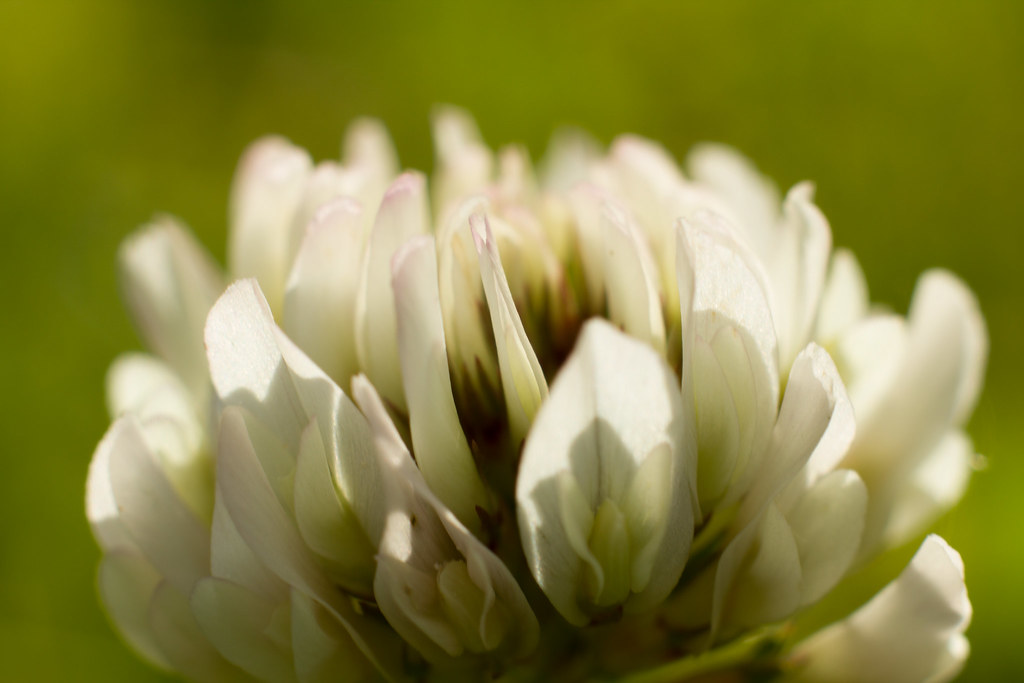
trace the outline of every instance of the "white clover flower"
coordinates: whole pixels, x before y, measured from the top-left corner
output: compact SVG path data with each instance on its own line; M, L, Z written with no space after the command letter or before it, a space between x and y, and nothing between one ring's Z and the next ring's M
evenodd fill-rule
M445 108L435 119L438 167L432 183L416 171L401 173L387 134L374 121L350 128L342 161L315 164L283 138L262 139L245 152L232 193L228 273L224 274L183 227L163 217L127 240L120 254L124 298L151 354L127 354L111 366L106 393L114 422L94 453L87 485L87 514L104 555L99 571L100 594L119 632L148 662L198 681L622 680L657 683L729 671L732 680L895 681L949 680L963 665L970 612L960 559L940 538L930 535L903 574L855 613L797 644L789 636L806 608L827 599L852 567L920 532L963 494L973 453L963 429L980 389L987 345L984 325L971 293L949 273L925 274L906 318L870 307L862 273L850 252L832 249L830 228L803 183L784 198L745 160L726 148L704 146L692 153L689 176L656 144L627 135L606 153L579 132L557 137L538 175L517 146L492 154L465 113Z

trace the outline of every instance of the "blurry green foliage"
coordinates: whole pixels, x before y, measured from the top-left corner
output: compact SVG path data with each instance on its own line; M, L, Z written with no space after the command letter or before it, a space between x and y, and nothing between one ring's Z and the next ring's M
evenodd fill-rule
M428 117L432 103L451 102L472 110L491 144L520 140L537 156L555 125L578 124L605 141L628 130L658 139L680 158L698 140L726 141L744 151L783 186L813 178L838 243L856 250L877 299L904 311L917 274L930 266L946 266L963 276L979 295L993 339L988 385L970 430L991 467L975 477L966 500L939 528L964 555L977 618L970 632L974 652L964 680L1010 680L1024 677L1018 630L1024 622L1022 462L1021 260L1024 255L1024 2L553 2L323 3L317 7L265 2L0 0L0 218L3 289L0 514L0 680L67 681L161 680L117 641L98 606L94 585L96 551L83 516L83 486L90 453L107 425L102 396L105 367L118 352L139 345L116 295L114 261L119 240L158 211L173 212L190 224L213 253L223 259L226 204L233 166L245 143L266 132L283 133L321 158L336 155L343 126L356 115L375 115L387 122L406 165L430 168Z

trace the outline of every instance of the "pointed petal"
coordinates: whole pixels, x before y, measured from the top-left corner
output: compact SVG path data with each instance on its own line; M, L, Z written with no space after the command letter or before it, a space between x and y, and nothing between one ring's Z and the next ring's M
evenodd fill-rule
M298 242L294 233L306 226L296 226L295 220L313 164L307 152L278 137L266 137L252 144L243 155L233 183L231 202L231 223L228 256L229 269L234 277L255 277L266 294L272 310L280 312L288 273Z
M810 340L824 284L832 243L831 231L828 222L812 200L813 188L808 182L792 187L787 195L783 207L783 213L775 239L777 243L772 258L766 259L771 279L770 297L779 343L780 370L785 373L798 353Z
M211 257L192 235L171 218L162 218L124 240L119 252L120 285L123 297L144 342L173 367L193 394L198 397L205 396L208 382L202 340L202 330L207 313L224 287L223 276Z
M870 601L847 618L828 627L797 646L793 654L794 662L802 665L791 679L801 681L854 683L885 680L894 683L949 680L957 674L967 656L967 644L962 635L970 620L971 608L964 583L963 564L960 556L939 537L932 535L927 537L905 570Z
M604 279L607 289L609 319L621 327L629 334L650 344L661 353L665 352L665 325L661 310L661 298L657 281L657 268L646 243L623 209L612 204L605 204L602 214L604 245Z
M474 215L470 220L480 262L480 269L497 349L502 387L505 397L514 442L521 440L525 435L541 403L547 397L548 387L535 353L526 334L510 293L492 233L485 217Z
M407 411L399 364L395 300L391 285L390 262L400 246L413 237L427 233L430 228L425 178L419 173L405 173L397 178L384 196L369 239L357 301L355 324L358 355L362 369L388 400L402 412Z
M358 370L354 329L356 300L361 273L363 210L351 199L339 199L320 207L307 230L287 283L282 318L282 328L326 373L342 386L347 386L349 378Z
M465 648L501 649L516 657L529 653L535 646L538 635L538 623L519 585L501 559L479 541L437 497L427 485L397 433L378 394L365 377L357 376L353 381L353 394L372 427L387 476L388 519L381 542L374 588L378 604L391 625L427 658L434 660L457 654ZM469 582L463 588L473 592L472 603L446 604L439 573L451 562L463 562ZM452 622L469 613L478 613L479 622ZM475 635L467 638L467 629L472 629Z
M409 241L396 253L392 266L392 282L397 310L398 338L404 391L408 405L413 448L418 466L429 486L469 529L478 529L480 521L477 509L490 510L493 504L479 475L457 413L452 393L439 296L435 244L431 237L423 236Z
M446 220L441 224L437 235L439 290L450 367L457 382L455 389L467 394L465 384L478 396L498 387L498 365L479 263L469 221L471 215L488 210L488 201L482 197L473 197L464 201L451 211Z
M693 515L689 483L695 457L685 438L681 399L674 374L652 348L619 332L608 323L595 319L585 325L574 351L563 366L547 401L543 404L525 444L519 470L516 493L520 532L528 563L538 583L561 614L572 623L582 625L590 619L580 606L587 600L582 590L586 556L572 549L590 536L590 529L566 527L592 518L587 515L567 515L560 477L572 477L590 511L595 511L606 498L635 513L639 508L630 487L651 492L644 472L647 459L658 455L666 444L671 454L664 476L671 490L651 497L642 526L631 520L630 530L643 550L634 560L633 571L651 574L646 585L635 576L632 584L636 589L626 607L640 609L663 599L679 578L692 539ZM650 563L650 542L658 548L656 562Z

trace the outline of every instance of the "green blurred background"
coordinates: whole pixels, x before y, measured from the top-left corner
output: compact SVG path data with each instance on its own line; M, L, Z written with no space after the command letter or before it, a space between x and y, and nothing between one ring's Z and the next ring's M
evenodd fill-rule
M970 430L990 466L973 479L966 501L938 526L965 558L976 615L970 634L974 650L964 680L1021 680L1024 676L1019 633L1024 621L1022 460L1021 260L1024 213L1024 2L615 3L341 3L317 9L266 3L0 1L0 227L3 237L3 391L0 395L0 679L44 681L162 681L118 642L97 605L93 575L98 556L83 515L83 487L90 454L107 425L102 398L104 370L117 353L139 345L118 300L113 261L121 237L159 211L177 214L223 259L227 193L235 162L245 143L267 132L281 132L322 158L336 155L344 124L357 115L376 115L388 123L406 166L431 167L428 113L436 102L458 103L474 112L489 143L524 141L537 157L555 125L579 124L607 143L617 132L631 131L657 138L680 158L697 140L718 140L740 147L782 186L813 178L838 243L854 248L865 267L874 298L904 311L918 272L939 264L960 273L978 293L993 340L988 383Z

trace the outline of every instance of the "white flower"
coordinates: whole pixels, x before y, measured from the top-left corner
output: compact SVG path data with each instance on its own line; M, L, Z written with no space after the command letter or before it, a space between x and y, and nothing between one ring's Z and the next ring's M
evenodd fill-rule
M245 154L233 187L228 275L171 219L160 219L126 241L120 256L124 297L151 355L127 354L111 367L107 391L114 423L95 451L87 485L87 513L103 553L100 593L119 632L148 661L196 680L480 680L505 674L572 680L638 674L645 680L677 680L721 670L804 680L946 680L963 664L969 610L959 557L932 536L901 576L855 614L796 645L774 625L800 619L803 608L827 599L853 565L918 532L962 494L972 453L962 429L980 389L986 348L984 325L972 296L953 276L936 271L923 277L907 319L870 308L860 267L848 251L832 251L830 230L805 183L780 200L772 185L733 151L708 145L693 152L688 178L662 148L636 137L622 137L605 153L580 133L555 140L538 176L520 147L492 154L465 113L443 108L435 119L438 166L432 183L416 172L401 173L383 127L367 120L352 125L342 161L318 164L280 137L258 141Z

